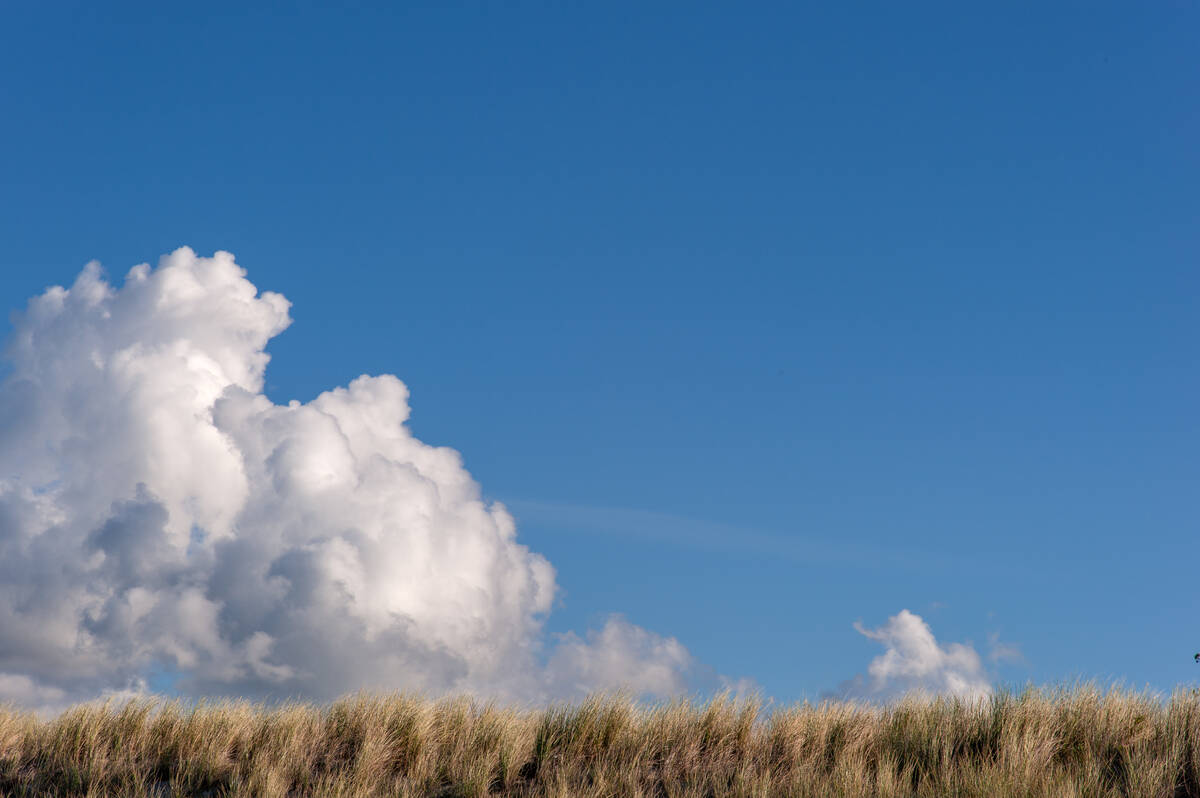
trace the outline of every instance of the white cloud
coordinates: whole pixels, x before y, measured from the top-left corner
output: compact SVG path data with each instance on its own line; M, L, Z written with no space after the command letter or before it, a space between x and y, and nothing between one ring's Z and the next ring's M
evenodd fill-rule
M670 695L685 692L688 686L685 676L697 666L686 648L673 638L663 638L627 622L619 616L612 616L600 631L589 631L585 641L573 633L566 634L559 642L547 666L547 677L557 693L576 694L592 689L607 691L627 690L636 694Z
M33 678L25 674L0 673L0 706L12 706L44 712L50 712L61 708L66 695L65 691L58 688L39 685Z
M423 444L408 431L408 390L395 376L363 376L306 404L276 405L262 393L267 342L290 324L288 301L278 294L258 291L228 252L201 259L185 247L162 259L158 268L134 267L118 289L90 263L70 288L51 287L16 315L7 354L13 369L0 386L0 699L43 705L128 690L151 671L178 670L186 694L302 695L321 700L355 689L461 690L536 700L625 685L663 695L685 689L694 663L681 644L615 618L584 638L571 635L548 652L541 629L557 588L550 563L517 541L514 521L503 505L485 503L456 451Z
M865 678L861 674L842 685L839 695L844 698L887 701L909 694L941 695L975 700L992 694L992 687L978 654L971 645L955 643L940 646L926 621L906 609L888 619L887 623L876 629L868 629L856 621L854 628L863 635L884 645L886 650L870 662Z

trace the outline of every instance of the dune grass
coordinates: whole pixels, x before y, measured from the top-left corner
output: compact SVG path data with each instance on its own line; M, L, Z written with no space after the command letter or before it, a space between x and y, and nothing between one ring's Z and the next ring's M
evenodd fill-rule
M352 697L324 707L297 704L266 708L243 703L197 704L146 700L117 705L80 705L51 720L0 709L0 796L27 796L671 796L1200 796L1200 699L1192 692L1164 701L1150 695L1085 686L1066 690L1029 690L976 703L914 699L884 707L831 703L765 709L760 703L721 698L705 703L683 702L650 706L617 697L598 697L577 705L518 711L461 699L433 701L410 696Z

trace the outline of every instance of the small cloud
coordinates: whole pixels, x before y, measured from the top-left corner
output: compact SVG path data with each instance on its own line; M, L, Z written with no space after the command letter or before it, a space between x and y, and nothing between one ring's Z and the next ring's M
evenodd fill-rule
M968 699L986 698L993 691L979 655L971 645L961 643L939 644L927 623L919 616L904 609L879 628L867 629L858 621L853 626L861 634L884 645L886 651L872 660L865 676L860 674L842 684L835 696L846 699L889 701L909 694L940 695Z
M696 664L687 649L675 639L661 636L630 623L617 614L609 617L601 631L590 630L584 639L571 632L561 636L546 668L546 678L552 687L551 694L580 697L594 691L626 690L637 695L669 695L684 693L688 687L686 675Z

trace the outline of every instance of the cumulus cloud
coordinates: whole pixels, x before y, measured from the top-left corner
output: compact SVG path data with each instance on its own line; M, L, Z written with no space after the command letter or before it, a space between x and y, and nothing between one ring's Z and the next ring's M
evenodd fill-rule
M275 404L262 393L267 342L290 324L289 303L281 294L258 291L228 252L204 258L183 247L162 259L157 268L135 266L118 287L108 282L97 264L89 264L69 288L50 287L18 315L5 353L12 369L0 387L0 700L46 705L142 689L147 673L178 672L177 688L186 695L304 696L322 701L356 689L417 689L431 692L468 691L531 701L620 687L660 696L692 687L697 668L684 646L615 617L597 631L547 644L542 629L557 589L552 565L517 541L515 523L503 504L486 502L456 451L419 442L408 429L408 390L395 376L362 376L307 403Z
M676 640L663 638L629 623L619 616L612 616L600 631L589 630L586 640L568 632L559 642L547 666L546 672L549 682L557 687L557 692L568 694L586 692L589 685L600 684L614 687L623 684L635 692L662 695L678 694L687 689L686 674L694 670L695 664L689 652ZM637 663L636 681L630 680L630 663Z
M877 629L868 629L856 621L854 628L861 634L882 644L886 650L870 662L866 676L860 675L842 685L839 696L843 698L887 701L910 694L941 695L972 700L990 696L992 688L979 656L971 645L955 643L940 646L926 621L906 609L888 619L887 623Z

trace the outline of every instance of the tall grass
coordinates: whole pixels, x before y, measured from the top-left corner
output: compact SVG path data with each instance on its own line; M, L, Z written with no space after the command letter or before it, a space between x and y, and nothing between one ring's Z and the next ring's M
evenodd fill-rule
M14 711L0 711L0 794L10 796L524 796L1051 796L1200 796L1200 697L1181 693L1166 702L1149 695L1086 686L1067 690L1031 690L974 704L945 700L911 700L884 707L832 703L796 705L767 711L757 702L727 699L648 706L612 696L537 711L507 709L463 699L432 701L409 696L353 697L325 707L295 705L267 708L241 703L187 705L178 702L136 701L122 705L81 705L49 721Z

